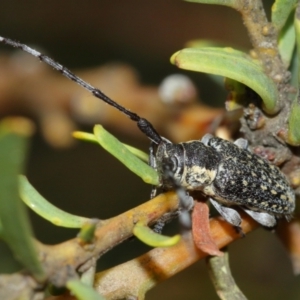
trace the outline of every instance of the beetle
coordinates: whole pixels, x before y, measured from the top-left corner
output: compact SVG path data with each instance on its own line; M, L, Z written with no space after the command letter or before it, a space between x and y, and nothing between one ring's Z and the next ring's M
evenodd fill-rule
M169 176L165 176L164 169L166 165L170 168L176 181L189 192L200 191L207 196L214 207L224 218L228 222L239 229L241 222L240 214L231 206L238 205L248 214L260 224L267 227L275 227L277 218L285 217L289 221L295 208L295 195L284 174L275 166L253 153L249 151L247 140L240 138L233 143L223 139L207 134L199 141L193 141L177 144L173 144L165 138L157 147L156 153L150 158L151 164L159 173L160 185L165 189L172 189L173 183Z
M38 58L60 72L66 77L75 82L90 92L96 97L119 110L136 123L138 127L151 141L149 164L159 173L159 186L153 190L152 197L156 194L158 188L165 190L170 190L180 186L188 192L199 191L208 197L211 203L225 220L237 228L240 228L241 218L234 206L238 206L264 227L272 227L276 225L277 219L284 217L289 221L295 208L295 195L285 176L278 168L249 150L247 140L241 138L233 143L217 137L207 134L200 140L195 140L182 143L174 144L165 138L160 136L149 121L128 110L111 99L98 89L84 81L69 70L49 57L25 45L7 38L0 37L0 42L16 47Z

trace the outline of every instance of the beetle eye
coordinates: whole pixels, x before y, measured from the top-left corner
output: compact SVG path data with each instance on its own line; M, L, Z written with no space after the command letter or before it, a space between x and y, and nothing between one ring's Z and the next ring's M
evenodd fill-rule
M170 170L174 173L176 172L178 165L178 161L176 157L174 156L175 157L171 157L170 162Z
M178 162L176 158L174 157L167 157L169 158L165 159L164 164L164 169L170 171L173 175L176 171L178 166Z

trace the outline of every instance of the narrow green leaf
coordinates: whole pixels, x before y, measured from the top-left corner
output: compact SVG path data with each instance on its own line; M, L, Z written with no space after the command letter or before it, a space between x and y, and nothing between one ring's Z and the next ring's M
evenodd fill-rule
M88 244L93 242L95 237L95 233L96 227L99 221L98 219L91 219L81 227L81 229L77 236L80 242L80 244Z
M58 208L49 202L36 191L34 187L31 185L26 177L20 174L19 179L19 190L21 198L24 203L39 215L52 223L57 226L72 228L80 228L86 223L90 221L90 219L83 217L73 215Z
M146 162L148 164L149 159L149 155L146 153L138 149L126 144L123 144L129 151L137 157L144 162Z
M201 48L197 49L191 48L192 49L187 48L177 52L171 58L171 62L180 68L199 72L210 73L230 78L242 83L254 90L257 94L261 96L264 105L264 109L269 113L275 113L277 109L276 106L279 96L275 83L265 74L261 66L244 53L230 48Z
M100 125L96 125L94 128L94 133L96 138L98 142L103 148L114 156L120 161L129 169L134 173L140 177L141 177L144 182L154 185L158 185L158 175L156 171L148 165L143 162L134 155L119 141L113 136L109 133Z
M185 46L187 48L196 48L213 47L224 47L228 46L226 44L221 42L217 40L201 39L194 39L196 40L191 40L186 43Z
M19 196L18 187L18 174L23 171L28 145L28 138L31 134L32 130L32 125L26 119L12 119L2 122L0 132L0 216L2 227L2 236L13 252L15 256L24 266L38 281L42 281L46 278L39 260L37 254L33 238L33 234L29 218L26 209Z
M290 70L291 74L291 79L290 83L294 88L298 89L298 73L299 63L298 58L297 51L294 51L293 54L289 70Z
M285 65L288 68L290 65L295 47L296 37L294 23L294 14L290 14L290 15L287 21L282 29L280 33L278 45L280 54Z
M239 109L240 109L245 105L246 101L246 96L247 94L245 85L235 80L226 77L224 82L226 89L229 93L229 94L225 103L226 110L229 111L233 111Z
M271 19L273 24L278 31L280 31L285 24L291 12L296 6L297 0L276 0L273 5L272 8L272 12Z
M105 298L98 293L90 286L83 283L79 280L73 279L74 280L69 280L66 285L69 290L75 295L77 299L82 300L105 300Z
M237 9L238 9L239 5L239 1L235 0L184 0L188 2L193 2L205 4L211 4L222 5L230 7Z
M98 142L94 134L78 131L74 132L73 133L73 137L77 138L78 139L90 142L97 143L98 145ZM137 157L143 161L146 162L150 161L149 160L149 155L146 153L140 150L129 145L123 143L124 146L132 153Z
M296 35L297 54L298 68L298 88L299 90L300 82L300 63L299 65L300 57L300 5L298 5L296 10L294 22L295 29Z
M199 48L212 47L216 47L221 48L228 47L224 42L222 42L215 40L203 39L199 39L197 40L193 40L189 41L185 44L185 48ZM219 86L224 89L224 78L221 76L207 73L207 76L214 82ZM244 49L238 49L237 46L230 45L229 48L230 47L237 49L241 51L244 51Z
M292 145L295 146L299 146L300 144L300 129L299 131L300 125L300 104L295 100L291 108L291 112L289 117L288 124L289 127L288 132L287 142Z
M142 222L140 221L134 226L133 230L133 234L140 240L144 243L152 247L168 247L173 246L178 243L180 239L180 235L176 235L172 237L165 236L157 233L152 230L146 225Z
M94 143L98 143L96 138L94 134L80 131L77 131L73 132L72 136L77 139L85 141Z

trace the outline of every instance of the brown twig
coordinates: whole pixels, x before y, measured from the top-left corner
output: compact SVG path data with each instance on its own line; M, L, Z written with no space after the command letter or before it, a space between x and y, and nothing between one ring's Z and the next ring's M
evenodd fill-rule
M38 254L47 278L47 283L50 283L57 287L61 287L65 286L67 281L75 277L77 271L83 272L89 269L94 259L98 259L101 255L108 251L123 241L131 237L134 225L141 219L150 224L154 223L158 219L167 212L171 212L178 209L179 202L175 193L171 192L162 194L151 200L118 216L104 221L100 221L98 227L95 232L95 240L89 244L83 244L80 238L76 238L56 245L45 245L37 241L36 243ZM38 293L41 289L38 283L33 280L27 273L19 276L15 275L0 277L0 284L3 297L0 299L10 299L11 289L17 286L20 295L25 292L31 294ZM18 284L11 284L11 282L18 282Z
M132 236L132 230L135 223L141 219L146 220L150 225L167 212L177 210L179 202L175 193L170 192L161 195L137 207L111 219L100 222L95 234L95 241L85 246L76 238L54 246L44 244L37 242L37 247L40 259L48 278L47 282L51 283L57 286L64 286L69 279L74 277L77 269L83 272L89 268L89 262L93 258L97 258L118 244ZM119 295L142 295L159 282L168 278L179 272L198 260L208 255L198 250L193 241L192 234L187 234L175 247L165 248L156 248L136 259L101 273L97 275L95 284L99 292L109 299L118 299ZM219 218L210 220L210 226L212 237L219 249L241 237L231 226ZM39 286L32 281L28 275L24 274L17 280L21 285L20 293L25 289L24 284L29 283L25 291L30 292L41 290ZM257 227L257 223L250 218L244 215L242 229L246 233ZM5 278L1 277L3 295L9 298L10 290L10 280L14 280L14 276Z
M94 257L98 258L103 254L125 240L132 236L133 227L138 221L142 219L149 224L153 224L158 219L167 212L175 211L178 207L178 200L175 193L169 192L161 195L139 206L111 219L100 222L95 234L95 241L88 245L83 246L78 239L73 239L57 245L53 246L38 244L39 255L49 279L49 281L58 286L64 286L71 268L76 270L83 265L86 268L90 267L84 264ZM81 267L81 272L86 270Z
M299 275L300 273L300 223L299 216L296 216L291 222L287 223L285 222L281 223L276 233L277 233L287 250L291 260L293 269L295 275Z
M245 300L247 299L236 284L231 272L229 264L229 256L228 251L224 251L224 256L211 256L206 259L210 277L213 283L217 293L221 300Z
M286 84L290 78L290 76L283 63L280 56L278 46L278 36L279 32L275 29L274 25L268 21L263 5L261 0L249 1L242 0L244 1L236 1L240 3L238 9L242 16L244 24L248 31L252 45L256 54L255 54L260 60L264 67L265 72L280 86L280 83ZM282 106L284 101L286 101L286 95L282 95L281 99L280 107Z
M299 168L299 160L292 152L290 148L284 143L285 135L287 132L287 118L290 114L291 108L291 104L290 95L296 92L291 88L290 81L290 74L283 62L280 55L278 45L278 38L279 34L278 29L267 18L261 0L253 1L239 0L235 8L241 13L243 21L250 37L253 48L251 52L252 57L258 59L263 68L265 73L273 80L277 87L279 95L279 100L277 101L275 111L280 112L274 115L269 115L259 108L257 97L249 95L248 106L244 108L244 115L241 119L241 131L252 147L254 152L273 162L276 165L280 166L284 164L283 172L288 175Z
M118 299L122 299L131 296L139 299L143 299L146 292L162 281L176 274L189 266L198 260L207 256L208 254L200 251L194 244L192 235L188 234L175 246L168 248L156 248L137 258L115 267L97 274L95 281L95 286L98 292L109 300ZM210 220L210 228L212 236L219 249L240 238L240 236L231 225L220 218L215 218ZM247 233L255 229L259 225L252 219L243 213L243 221L241 226L244 233Z

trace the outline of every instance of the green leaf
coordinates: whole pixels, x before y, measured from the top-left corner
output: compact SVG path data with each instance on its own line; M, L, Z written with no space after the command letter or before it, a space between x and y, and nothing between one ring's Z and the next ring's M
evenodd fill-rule
M84 244L88 244L93 242L95 237L95 232L97 225L99 221L98 219L91 219L91 220L83 225L80 231L77 236L78 240L79 238L79 242L82 246Z
M104 149L110 153L125 165L129 169L134 173L140 177L141 177L143 181L149 184L154 185L158 185L159 181L158 180L158 175L156 171L148 165L143 162L134 155L119 141L113 136L109 133L100 125L96 125L94 128L94 133L96 138L98 142Z
M297 54L298 68L298 87L299 89L300 81L300 63L299 65L300 57L300 6L298 6L296 10L294 22L295 29L296 35Z
M227 45L223 42L216 40L202 39L198 39L196 40L192 40L187 42L185 45L186 48L199 48L212 47L216 47L221 48L228 47L228 45ZM219 86L224 89L224 79L222 76L211 74L208 73L207 76L214 82ZM244 49L238 49L236 45L230 45L229 47L231 47L237 49L241 51L244 51Z
M90 286L83 283L79 280L75 279L71 280L69 280L66 285L69 290L75 295L77 299L82 300L105 300L105 298L98 293Z
M77 138L78 139L90 142L97 143L98 145L98 142L94 134L79 131L75 131L74 133L73 131L73 137ZM123 143L124 146L132 153L137 157L143 161L146 162L150 161L149 160L149 155L146 153L140 150L129 145Z
M288 137L287 142L292 145L295 146L299 146L300 144L300 129L299 131L300 125L300 104L295 100L291 108L291 111L288 122Z
M85 141L94 143L98 143L96 138L94 134L80 131L74 131L76 132L72 132L74 133L72 134L74 138Z
M150 156L146 153L138 149L126 144L123 144L129 151L141 160L147 163L148 166L149 157Z
M275 84L264 72L261 66L244 53L230 48L216 48L211 47L207 48L191 49L187 48L177 52L171 58L171 62L180 68L194 71L214 74L219 75L233 79L246 85L256 92L262 99L264 105L264 109L269 113L275 113L277 109L276 104L279 98L279 95Z
M165 236L157 233L152 230L146 225L142 222L140 221L134 226L133 230L133 234L140 240L144 243L152 247L168 247L173 246L178 243L180 239L180 235L176 235L172 237Z
M229 111L233 111L239 109L240 109L245 105L246 101L246 96L247 94L245 85L235 80L229 79L231 78L226 77L225 80L225 84L224 82L227 91L229 91L229 94L225 103L226 110Z
M0 134L0 216L2 228L1 234L13 252L15 256L38 281L42 281L46 278L39 260L35 246L30 221L26 209L19 196L18 183L18 174L23 171L28 145L28 138L32 132L32 124L25 119L10 119L1 123Z
M289 70L290 70L291 74L291 79L290 83L294 88L298 89L298 73L299 63L298 58L297 51L294 51L293 54Z
M194 39L196 40L191 40L186 43L185 46L187 48L196 48L213 47L224 47L228 46L226 44L221 42L221 41L216 40L204 39Z
M19 189L21 198L26 205L39 215L50 222L57 226L72 228L80 228L86 223L91 219L74 215L73 215L58 208L49 202L42 196L38 192L35 188L31 185L26 177L20 174L19 179Z
M233 8L238 9L239 5L238 4L239 1L235 0L184 0L188 2L193 2L205 4L212 4L228 6Z
M289 18L288 19L280 33L278 45L280 54L285 65L288 68L290 65L295 47L296 36L295 32L294 21L294 14L290 14Z
M280 31L285 24L292 10L296 7L297 1L298 0L276 0L273 5L272 8L272 12L271 19L273 24L278 31Z

